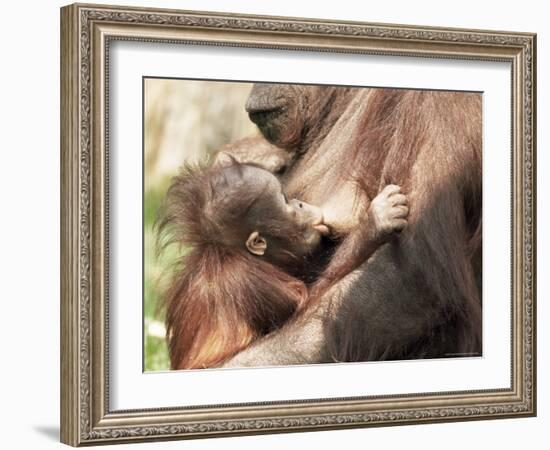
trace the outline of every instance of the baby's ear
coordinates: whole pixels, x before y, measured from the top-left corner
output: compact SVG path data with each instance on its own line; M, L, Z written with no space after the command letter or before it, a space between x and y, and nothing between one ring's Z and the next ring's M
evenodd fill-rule
M256 230L250 234L245 244L249 252L255 255L260 256L264 255L267 248L267 242L265 238L260 235Z
M216 154L216 155L214 159L213 166L218 167L222 167L222 168L231 166L238 162L236 158L227 152L221 151Z

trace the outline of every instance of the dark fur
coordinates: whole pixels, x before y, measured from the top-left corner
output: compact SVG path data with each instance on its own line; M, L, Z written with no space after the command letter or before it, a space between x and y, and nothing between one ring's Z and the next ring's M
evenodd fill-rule
M339 138L334 140L334 146L339 147L340 159L326 158L325 170L309 173L308 168L325 139L335 139L330 133L334 124L331 104L341 114L357 95L365 95L364 91L313 86L294 88L274 86L270 88L256 88L247 105L282 103L294 115L290 118L281 113L258 119L258 113L253 117L266 137L276 144L294 148L296 158L282 179L292 195L319 205L348 178L354 178L366 194L366 204L387 182L403 186L410 203L409 225L398 240L384 246L359 268L360 274L344 297L336 303L330 298L323 299L335 309L326 322L324 343L331 360L352 361L441 357L462 354L481 354L481 212L482 200L481 177L481 96L476 94L384 89L372 89L366 98L367 106L354 120L352 145L339 145ZM277 364L281 349L301 333L304 326L293 322L249 353L262 364ZM338 267L337 273L350 272L357 267L356 245L358 237L352 233L337 249L331 263ZM330 94L330 103L321 105L316 111L300 105L313 105L316 99L321 98L323 88ZM314 191L319 183L325 187L324 194ZM281 136L294 136L279 142ZM249 357L247 365L255 364Z

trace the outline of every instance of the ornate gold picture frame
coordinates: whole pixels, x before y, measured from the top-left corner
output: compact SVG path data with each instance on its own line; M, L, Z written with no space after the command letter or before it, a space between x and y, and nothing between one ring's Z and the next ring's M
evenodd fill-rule
M532 416L536 414L536 89L536 36L530 33L438 28L290 18L75 4L61 8L61 413L61 441L73 446L157 440L320 430L344 428ZM507 375L511 382L507 387L383 395L301 399L238 401L224 404L188 405L130 409L116 409L111 406L110 359L109 285L113 282L109 269L110 247L109 236L109 188L113 174L109 169L109 97L111 88L109 74L111 45L119 41L154 43L161 45L201 45L287 51L303 52L410 57L421 62L426 59L503 62L510 65L510 149L502 158L511 157L510 192L511 298L501 300L510 304L510 362ZM492 260L484 251L485 264ZM491 271L490 263L483 271Z

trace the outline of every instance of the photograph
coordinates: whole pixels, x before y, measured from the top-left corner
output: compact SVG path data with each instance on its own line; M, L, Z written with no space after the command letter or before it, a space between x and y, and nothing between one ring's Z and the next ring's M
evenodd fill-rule
M435 21L431 26L170 9L76 4L60 8L60 271L60 440L73 446L165 440L528 417L537 415L536 292L536 33L453 27Z
M56 0L3 4L2 137L2 254L3 258L2 393L5 450L56 450L73 447L151 450L353 450L357 449L488 450L536 450L550 446L550 329L543 321L550 316L550 232L550 204L544 200L550 189L550 142L546 124L550 116L550 56L549 18L545 2L415 1L178 0L78 3Z
M143 283L144 371L295 365L483 356L482 323L482 92L477 92L273 83L255 83L143 77Z

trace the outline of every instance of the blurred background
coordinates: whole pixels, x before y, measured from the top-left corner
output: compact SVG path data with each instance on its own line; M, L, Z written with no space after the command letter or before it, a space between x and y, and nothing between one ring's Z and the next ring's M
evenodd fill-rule
M173 248L158 258L155 249L155 237L153 228L159 208L171 179L185 161L199 161L209 157L221 146L246 136L257 134L257 128L248 118L244 106L252 85L251 83L236 83L149 78L145 80L144 96L144 189L143 210L144 244L144 365L145 371L170 370L166 346L163 313L159 303L161 290L166 279L172 262L178 256Z

